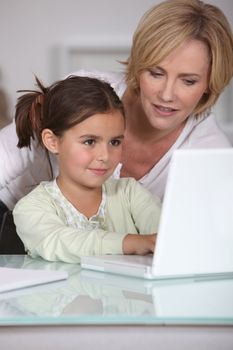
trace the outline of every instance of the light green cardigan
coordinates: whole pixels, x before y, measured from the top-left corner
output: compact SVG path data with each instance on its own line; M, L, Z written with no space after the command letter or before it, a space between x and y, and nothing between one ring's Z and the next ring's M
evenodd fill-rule
M104 185L106 196L106 200L105 225L108 229L94 229L89 232L76 229L67 225L65 215L62 209L50 195L41 184L18 202L15 207L13 213L17 231L25 246L25 248L32 257L40 256L45 259L51 261L79 262L81 256L86 255L111 254L122 254L122 242L125 236L129 233L151 234L157 232L160 213L160 200L154 197L137 182L131 178L124 178L117 180L108 180Z

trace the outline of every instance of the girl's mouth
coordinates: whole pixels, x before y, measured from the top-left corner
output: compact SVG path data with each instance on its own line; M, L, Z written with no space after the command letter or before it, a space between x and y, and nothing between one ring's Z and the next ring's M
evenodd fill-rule
M108 169L104 169L100 168L101 169L95 168L97 169L89 169L92 173L98 176L102 176L106 174L107 170Z

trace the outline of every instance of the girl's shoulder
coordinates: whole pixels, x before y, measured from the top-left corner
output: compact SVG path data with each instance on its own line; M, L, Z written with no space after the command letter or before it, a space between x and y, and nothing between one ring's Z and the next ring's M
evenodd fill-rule
M116 178L118 179L111 178L106 181L104 185L107 189L113 189L114 191L119 190L125 189L127 187L131 187L138 183L137 182L134 178L130 177L124 177L122 178Z
M21 207L25 207L29 206L33 203L34 204L40 204L44 205L45 202L50 202L51 200L50 196L49 195L45 189L44 184L50 182L45 181L43 182L42 182L38 185L31 191L26 195L23 197L16 203L15 208L20 206Z
M131 177L124 177L126 178L112 179L112 178L107 180L104 185L105 190L107 194L107 195L116 196L122 197L123 196L128 198L134 196L138 195L136 194L141 194L145 192L149 193L148 192L138 181Z

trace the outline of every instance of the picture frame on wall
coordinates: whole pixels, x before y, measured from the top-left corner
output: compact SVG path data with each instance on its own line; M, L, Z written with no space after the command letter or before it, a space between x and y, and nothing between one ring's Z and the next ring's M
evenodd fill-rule
M101 36L93 37L83 36L81 37L74 37L63 41L63 42L52 49L52 58L51 71L52 75L51 80L56 80L80 69L90 70L109 71L118 72L124 70L124 66L121 62L126 61L129 55L131 42L130 43L130 38L124 37Z

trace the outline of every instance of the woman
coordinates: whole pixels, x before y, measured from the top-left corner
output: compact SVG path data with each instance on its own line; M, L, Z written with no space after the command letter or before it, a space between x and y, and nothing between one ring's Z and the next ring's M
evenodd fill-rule
M140 22L135 32L131 52L126 65L126 71L124 75L82 71L75 74L93 76L108 81L122 99L126 113L126 130L121 167L117 169L115 176L128 176L133 177L154 194L163 197L170 160L174 149L181 148L208 148L231 147L230 143L222 132L218 129L210 109L233 76L233 38L231 28L224 14L216 7L204 3L198 0L167 0L154 7L146 13ZM0 132L1 161L1 167L0 184L0 197L4 208L13 209L16 202L33 188L41 181L50 179L51 173L45 154L34 139L31 143L31 149L16 149L17 139L14 123ZM56 163L52 157L51 162L54 175L56 175Z

